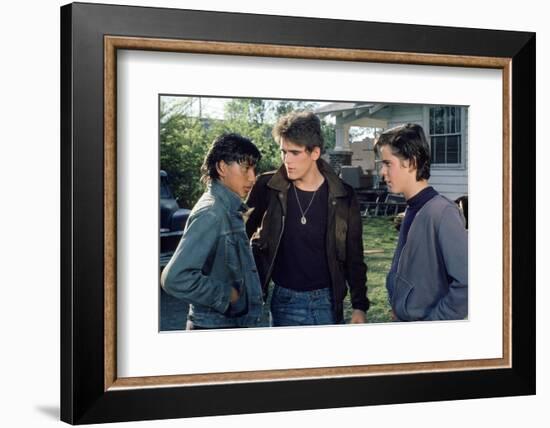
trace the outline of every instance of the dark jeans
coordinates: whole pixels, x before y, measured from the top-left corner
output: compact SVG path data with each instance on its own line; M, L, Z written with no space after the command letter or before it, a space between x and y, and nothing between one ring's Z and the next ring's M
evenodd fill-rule
M332 293L330 288L325 288L317 290L300 292L275 285L271 302L272 326L279 326L323 325L336 324L333 312L332 297Z

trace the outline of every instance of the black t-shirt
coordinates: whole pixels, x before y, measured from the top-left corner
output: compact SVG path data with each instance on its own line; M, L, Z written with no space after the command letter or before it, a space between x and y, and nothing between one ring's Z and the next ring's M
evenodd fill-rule
M303 191L297 188L295 193L292 183L287 194L287 215L285 219L285 227L274 266L273 280L277 285L299 291L308 291L330 287L330 273L327 262L326 247L327 218L328 210L328 185L326 179L316 192ZM305 214L306 224L301 223L302 213L297 201L297 197ZM311 207L307 208L311 201Z

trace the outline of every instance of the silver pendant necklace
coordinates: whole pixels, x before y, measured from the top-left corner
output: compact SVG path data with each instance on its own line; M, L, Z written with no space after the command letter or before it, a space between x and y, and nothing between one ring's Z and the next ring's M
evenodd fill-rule
M293 182L293 186L295 195L300 211L302 215L300 220L302 225L306 225L307 223L306 214L309 209L311 206L316 193L320 186L315 190L311 199L305 211L303 210L296 190L296 187Z

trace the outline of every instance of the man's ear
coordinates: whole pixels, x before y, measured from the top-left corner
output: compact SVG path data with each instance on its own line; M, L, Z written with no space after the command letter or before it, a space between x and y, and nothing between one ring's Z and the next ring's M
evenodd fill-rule
M318 160L321 155L321 151L320 147L317 146L312 149L311 154L312 159L316 161L317 160Z
M408 169L409 167L409 172L411 172L416 171L417 167L416 160L414 157L408 160L409 164Z
M225 177L228 165L224 162L226 161L220 160L216 165L216 169L220 178L221 178Z

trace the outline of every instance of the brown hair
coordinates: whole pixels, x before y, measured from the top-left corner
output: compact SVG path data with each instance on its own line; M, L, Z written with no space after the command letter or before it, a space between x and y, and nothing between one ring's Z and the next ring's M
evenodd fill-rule
M311 152L315 147L319 147L322 154L324 151L324 140L322 135L320 119L313 113L309 111L295 111L281 117L273 129L272 134L276 142L280 144L280 139L282 138L300 146L305 146L307 151Z

